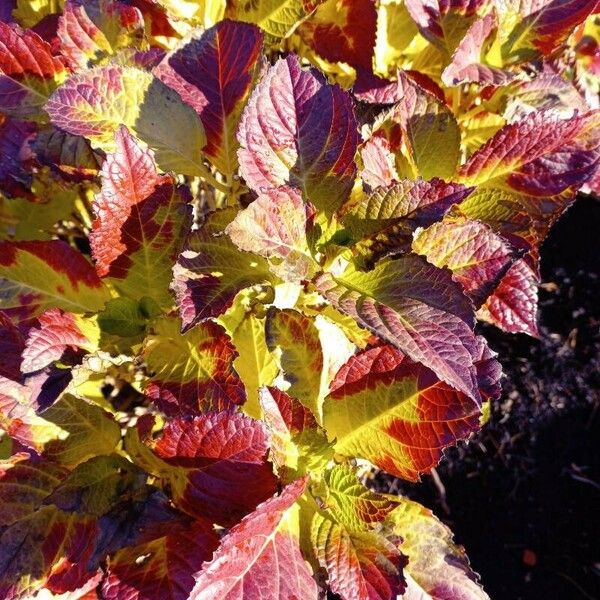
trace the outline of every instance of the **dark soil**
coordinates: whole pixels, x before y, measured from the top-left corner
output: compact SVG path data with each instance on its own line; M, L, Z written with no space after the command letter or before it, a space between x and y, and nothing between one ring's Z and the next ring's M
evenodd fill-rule
M491 420L477 436L448 452L446 460L436 469L442 486L430 476L413 485L378 475L374 483L380 489L392 489L426 504L454 530L456 541L465 546L474 569L481 574L482 583L493 600L572 600L600 598L600 462L597 448L600 428L600 201L583 197L561 218L542 248L542 288L540 292L540 339L508 335L488 326L482 330L504 366L503 396L493 407Z

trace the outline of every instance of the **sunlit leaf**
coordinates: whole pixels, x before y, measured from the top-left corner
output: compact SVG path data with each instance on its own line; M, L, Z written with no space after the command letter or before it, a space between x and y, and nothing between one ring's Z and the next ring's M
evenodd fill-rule
M307 483L306 479L301 479L284 488L280 495L265 502L236 526L224 537L211 562L207 563L196 577L196 583L190 596L190 600L210 600L217 598L228 600L250 597L258 590L264 595L268 588L269 597L275 600L286 600L294 597L306 600L318 600L318 590L310 569L301 555L294 523L294 504L304 491Z
M356 170L354 160L358 137L350 96L339 87L328 85L319 72L303 70L297 57L291 55L269 68L247 102L238 131L240 170L247 183L258 193L287 184L300 188L308 199L318 208L332 213L349 194Z
M49 308L54 307L76 313L92 312L101 309L109 297L108 292L96 274L91 264L78 252L62 241L0 242L0 308L7 310L19 320L28 320Z
M182 99L195 109L202 121L206 134L207 142L203 152L219 170L231 178L238 169L236 131L244 104L253 86L256 74L261 63L259 59L262 45L262 36L259 29L251 25L229 21L222 21L217 25L188 41L180 48L167 55L154 71L161 80L180 95Z
M347 456L360 456L369 460L381 468L399 477L414 480L437 464L444 448L467 436L479 427L479 407L473 400L442 382L428 369L409 360L391 346L381 346L361 353L351 358L338 374L332 385L331 393L324 403L324 425L330 436L336 440L335 451Z
M190 175L202 175L206 172L201 159L201 150L207 140L201 121L193 109L182 101L178 94L149 73L134 67L107 66L94 68L70 77L50 98L45 106L54 125L72 134L87 137L94 147L110 152L116 149L115 132L123 123L154 150L158 166L164 171L172 170Z
M0 110L5 114L20 118L33 119L43 119L42 108L53 91L64 79L67 73L64 63L60 58L53 55L51 46L32 30L23 30L18 26L0 22Z
M162 307L169 308L174 302L169 290L172 274L172 266L178 256L191 223L190 211L187 205L185 192L177 188L171 176L158 174L152 152L141 147L125 127L121 125L115 136L116 149L106 157L101 173L102 187L94 202L95 219L90 236L90 241L98 275L109 278L118 291L135 299L145 296L156 300Z

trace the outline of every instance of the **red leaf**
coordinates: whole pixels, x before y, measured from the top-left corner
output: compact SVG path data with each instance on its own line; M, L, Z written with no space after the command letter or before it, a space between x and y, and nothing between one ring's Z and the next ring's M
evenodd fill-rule
M25 341L20 331L3 312L0 312L0 376L15 381L20 381L21 377L21 370L20 366L21 360L21 355L25 346Z
M267 433L262 423L239 413L222 412L204 414L191 420L179 418L169 422L160 438L152 444L152 452L140 442L134 440L130 451L144 469L156 476L170 489L175 505L194 517L205 518L230 527L274 492L276 484L271 465L266 460L268 449Z
M232 365L237 353L229 337L223 327L212 321L206 321L181 335L179 330L180 325L179 321L163 319L156 322L151 335L146 338L143 352L151 377L144 392L165 412L171 416L197 414L210 410L227 410L244 402L246 398L244 385Z
M534 337L538 337L537 319L539 274L528 263L527 258L519 260L510 268L497 287L478 313L479 317L496 325L508 333L525 333Z
M18 25L10 25L0 21L0 110L13 116L30 118L37 116L56 84L55 78L60 78L65 72L65 66L60 58L53 56L51 46L32 30L22 30Z
M171 279L172 266L178 256L190 223L190 215L186 200L176 187L171 176L158 174L152 152L141 147L125 126L121 126L115 135L116 151L108 155L101 172L102 188L94 203L95 218L90 236L90 241L98 275L112 277L116 287L132 297L152 296L161 306L170 307L173 302L168 290Z
M149 527L131 544L118 552L109 559L108 573L102 585L102 597L106 600L153 600L159 598L163 600L187 600L194 583L194 574L200 570L203 562L210 559L218 544L218 538L210 525L201 520L190 523L169 523L167 527Z
M0 184L4 193L10 196L26 196L30 194L29 190L32 180L31 173L27 163L33 159L33 154L29 146L36 133L36 124L27 122L0 118Z
M290 600L294 598L305 600L318 600L318 590L309 568L302 557L296 536L287 521L288 511L305 490L308 481L305 477L289 485L278 496L266 501L227 534L223 539L211 562L207 563L196 578L196 583L189 600L239 600L243 598L268 598L272 600Z
M174 90L198 112L206 132L207 144L202 150L224 174L233 175L238 167L236 152L238 146L235 134L243 106L250 92L260 60L263 36L259 28L251 24L225 20L187 42L183 47L168 54L154 72L162 81Z
M307 45L311 47L318 55L330 62L344 62L356 68L372 69L373 50L375 45L377 15L375 2L371 0L328 0L318 6L311 16L300 24L296 31Z

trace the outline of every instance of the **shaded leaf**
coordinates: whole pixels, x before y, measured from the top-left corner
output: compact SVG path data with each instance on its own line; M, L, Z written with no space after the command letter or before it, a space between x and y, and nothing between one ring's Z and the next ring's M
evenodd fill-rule
M126 448L136 463L159 479L162 486L170 490L170 494L176 506L194 517L207 518L226 526L231 526L274 492L276 483L271 466L266 460L268 448L267 434L262 423L239 413L223 412L214 412L190 419L174 419L167 424L161 437L155 441L141 441L137 430L129 429L126 439ZM231 494L232 489L239 489L241 493Z
M205 321L184 334L180 333L180 321L169 317L156 320L144 343L143 356L151 376L145 388L145 393L168 415L191 414L198 414L207 410L222 410L229 409L244 402L246 397L243 384L233 367L233 362L237 355L229 337L221 326L211 321Z
M151 525L139 535L139 539L110 557L108 565L108 574L102 585L102 597L106 600L120 600L124 598L131 600L152 600L158 597L165 600L187 600L194 583L193 575L199 571L203 562L210 559L213 551L218 545L218 538L212 529L206 522L199 520L191 523L169 523L168 527Z
M0 118L0 183L3 193L12 196L26 195L32 182L32 176L26 162L33 158L29 145L30 141L35 137L36 125L25 121L19 121Z
M25 453L23 456L14 456L0 467L0 499L3 508L0 517L0 527L5 527L26 517L40 507L43 502L60 483L67 477L69 472L65 467L46 461L33 460Z
M0 355L2 359L0 362L0 377L6 378L10 380L17 381L21 380L21 355L25 346L25 340L21 332L2 311L0 313Z
M238 292L251 286L270 282L273 278L266 261L262 257L240 251L224 233L226 227L234 217L235 211L227 209L210 214L200 229L189 236L184 249L173 269L174 277L171 287L175 295L185 331L200 321L220 315L229 308Z

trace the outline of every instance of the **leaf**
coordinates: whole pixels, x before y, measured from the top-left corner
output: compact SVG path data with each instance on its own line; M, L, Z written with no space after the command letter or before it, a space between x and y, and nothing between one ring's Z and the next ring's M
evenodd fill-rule
M324 359L318 331L312 320L298 311L290 309L279 310L271 309L268 313L265 327L267 344L271 352L276 348L280 348L281 354L280 360L284 378L289 384L289 394L295 397L319 418L321 411L320 385Z
M436 178L430 181L416 180L403 180L378 189L363 198L349 209L343 218L344 225L348 228L354 239L358 241L355 247L357 264L372 267L378 259L386 255L402 253L409 251L415 230L419 227L425 227L442 219L452 205L460 202L472 192L472 188L468 188L460 184L448 183Z
M24 518L39 508L52 491L67 477L69 472L66 468L48 461L35 461L25 454L22 456L14 456L9 459L8 464L3 464L0 473L0 498L3 508L0 518L0 527L3 528Z
M180 324L177 319L162 318L155 321L150 334L146 337L143 350L143 356L151 376L145 388L145 393L157 404L160 409L171 416L197 414L210 410L226 410L244 402L246 397L243 384L233 368L233 362L237 355L229 337L221 326L211 321L204 322L184 334L180 334Z
M33 120L41 120L43 116L42 108L50 95L66 76L65 66L61 58L53 56L51 45L31 30L23 30L18 26L0 22L0 111L9 116Z
M498 86L507 84L514 78L514 74L497 66L487 65L485 59L485 54L488 48L489 40L493 38L498 26L496 12L493 10L473 23L456 49L450 63L443 71L441 77L443 83L449 87L465 83L489 84Z
M389 117L400 124L410 157L418 175L426 179L437 177L447 180L454 175L460 158L460 130L453 114L447 106L400 71L398 71L398 83L403 95L401 99L391 111Z
M114 134L122 124L128 127L155 152L156 161L160 169L188 175L203 175L207 172L199 157L206 138L199 116L176 93L150 74L138 68L113 65L102 67L97 67L72 76L52 94L45 107L54 125L74 135L82 135L88 138L94 147L113 153L117 146Z
M270 67L252 94L244 110L238 131L240 171L250 187L258 193L287 184L301 189L305 197L319 209L331 213L349 196L356 171L354 160L358 139L357 125L353 114L351 99L340 87L328 85L319 73L302 69L297 57L290 55Z
M342 62L356 68L361 68L371 71L376 29L376 12L375 3L370 0L327 0L319 5L314 12L298 26L296 31L305 43L309 46L321 57L331 62Z
M284 481L291 481L311 471L318 471L324 468L328 461L332 458L333 450L332 446L328 441L324 430L320 427L311 411L290 395L274 387L261 387L260 392L260 406L262 410L264 420L270 432L271 457L277 468L279 477Z
M328 495L325 501L328 510L335 516L335 520L340 523L350 531L367 531L375 524L384 521L387 517L396 507L396 503L383 495L368 490L364 485L360 483L353 469L347 465L336 465L326 472L324 477L328 490Z
M373 190L376 188L389 186L394 182L400 180L395 164L395 157L389 140L385 136L381 135L377 132L364 142L360 148L360 156L362 161L363 167L360 173L361 180Z
M242 0L230 0L227 4L226 17L239 21L256 24L265 32L267 41L274 44L287 36L299 21L306 17L322 0L258 0L254 2L246 2Z
M311 528L311 540L320 565L327 570L329 588L344 600L394 600L403 594L405 587L405 582L401 572L406 560L394 544L375 532L353 532L320 513L315 513Z
M352 206L344 216L344 224L350 228L355 237L376 232L388 227L401 219L413 222L413 227L425 226L442 219L447 210L454 204L460 203L471 193L472 189L457 183L448 183L436 178L426 182L420 178L415 180L402 180L394 183L389 186L377 189Z
M61 240L50 241L0 242L0 288L2 292L0 302L0 309L6 310L18 320L30 320L47 309L54 307L78 314L100 310L109 297L109 293L96 274L91 264L78 252Z
M90 236L90 242L98 274L102 277L108 277L120 293L135 299L145 296L154 299L162 308L169 308L174 304L169 289L172 267L182 247L184 237L191 224L191 210L187 205L185 194L177 188L171 175L158 175L152 152L143 149L125 127L121 125L115 136L116 150L108 154L101 171L102 189L95 199L93 208L96 216Z
M376 41L374 51L373 69L375 74L382 77L387 77L396 73L397 67L402 59L403 53L415 37L418 32L415 22L411 17L403 0L383 0L377 7L377 24Z
M501 50L503 58L508 61L514 62L533 59L540 53L548 57L563 45L578 25L597 9L597 3L593 0L544 0L537 2L530 0L507 0L499 5L503 10L500 14L506 22L503 29L509 29L505 34Z
M118 0L66 0L64 8L58 22L57 34L61 43L61 51L70 67L75 71L84 69L104 56L114 55L119 49L136 44L136 39L141 40L144 34L144 19L139 9Z
M93 151L86 138L79 136L75 136L50 126L40 131L31 145L37 161L52 168L60 174L63 178L77 182L96 177L100 169L101 159L98 153Z
M401 549L408 557L408 564L405 568L408 586L405 596L430 600L444 600L455 597L467 600L487 600L488 596L477 582L479 577L471 570L464 549L453 542L451 532L430 510L411 500L401 496L399 507L390 514L395 533L403 539Z
M131 600L150 600L157 597L166 600L186 600L194 584L193 575L199 571L203 562L210 559L213 551L218 545L218 539L211 527L201 520L189 524L177 523L160 527L152 524L140 535L138 540L109 558L108 574L102 585L102 597L106 600L120 600L125 597Z
M454 0L450 2L441 2L437 0L407 0L406 5L409 12L417 24L423 36L448 54L451 54L477 15L478 10L486 6L485 0Z
M95 456L78 466L60 482L44 500L44 504L52 504L66 512L75 512L81 515L100 517L114 508L124 496L140 491L145 485L147 477L145 473L138 469L130 462L124 458L115 454L103 456Z
M0 378L0 425L13 439L17 440L27 447L63 465L73 467L96 455L111 454L120 439L120 428L110 415L99 407L67 394L38 416L35 411L30 399L30 390L23 385Z
M481 222L461 218L443 220L418 233L413 242L413 250L427 258L428 261L438 267L447 267L452 271L454 280L458 282L476 306L481 306L516 259L515 252L506 241L493 232L491 228Z
M0 362L0 377L16 381L21 380L21 355L25 346L25 340L21 332L11 321L6 314L0 311L0 355L3 359Z
M190 595L190 600L210 600L217 598L224 600L252 597L258 590L274 600L285 600L296 597L305 600L318 600L317 586L298 546L298 536L294 527L294 503L304 492L307 482L305 477L286 486L279 496L267 500L231 530L222 540L210 563L206 563L196 578L196 583Z
M178 508L195 517L209 519L225 526L231 526L274 492L276 483L271 466L266 460L268 445L267 434L262 423L239 413L225 412L213 412L189 419L181 418L170 420L160 438L155 441L140 441L138 431L131 429L127 432L126 443L127 451L136 463L157 478L162 486L170 490L170 495ZM232 495L231 490L240 490Z
M13 17L25 27L32 27L45 17L60 12L64 4L64 0L16 0L16 5L13 11Z
M527 259L523 258L516 261L507 272L493 293L479 310L478 317L497 326L503 330L512 333L525 333L534 337L538 336L537 318L539 273L529 263Z
M267 346L265 335L265 320L249 312L232 334L232 341L238 355L233 364L235 369L245 386L247 399L242 408L245 413L254 418L261 418L261 413L259 402L259 387L272 384L278 373L279 369L275 353L271 352Z
M58 309L50 309L39 316L37 320L38 324L29 330L22 356L21 369L23 373L30 373L41 370L56 361L60 360L64 352L68 350L84 349L89 352L96 351L99 338L99 333L95 323L84 319L72 313L66 313Z
M361 325L407 354L413 360L421 363L432 370L439 378L479 403L480 397L477 387L474 363L477 352L477 342L472 330L472 309L469 301L452 279L449 271L436 268L417 255L407 255L398 259L380 262L372 272L364 273L351 268L339 278L327 273L321 275L315 282L320 292L337 308L352 317Z
M103 311L98 316L98 325L102 332L123 337L130 337L138 335L146 330L148 315L142 310L143 302L136 302L128 298L122 297L117 297L108 301Z
M330 436L336 438L335 449L340 454L365 458L391 474L416 482L421 473L428 471L439 462L444 448L467 436L479 428L480 407L467 396L442 382L427 368L406 358L392 346L384 345L364 351L351 358L338 374L332 385L331 392L324 404L324 425Z
M195 109L203 123L207 139L203 152L220 171L230 179L238 170L236 131L244 105L252 88L261 62L262 34L258 28L248 24L225 20L200 34L196 34L180 48L170 52L154 70L155 75L179 94L184 101Z
M594 154L591 161L582 162L589 150L576 143L600 122L600 113L594 112L565 119L549 112L540 111L532 113L520 121L505 126L474 154L460 170L461 179L469 184L504 185L517 191L542 196L560 193L570 186L580 186L595 168L598 157Z
M34 137L36 129L35 124L24 121L8 120L0 120L0 183L4 194L12 196L26 195L32 183L32 177L27 165L27 160L32 158L29 143Z
M314 271L316 264L310 253L307 240L307 230L311 227L314 210L309 204L305 204L300 194L294 188L280 187L260 195L246 208L240 211L225 230L236 246L244 251L258 254L270 260L270 269L284 281L298 282L310 276Z
M192 233L187 240L186 245L173 270L174 278L171 287L175 294L183 325L184 332L197 323L206 319L219 316L229 308L238 292L248 287L271 282L273 278L266 261L262 257L240 251L223 232L236 213L233 209L227 209L210 214L199 230Z
M82 518L76 515L65 513L52 506L47 506L33 512L4 530L0 537L0 597L13 599L30 598L44 585L48 590L60 593L81 587L96 572L98 560L92 561L98 530L97 521L92 518Z

